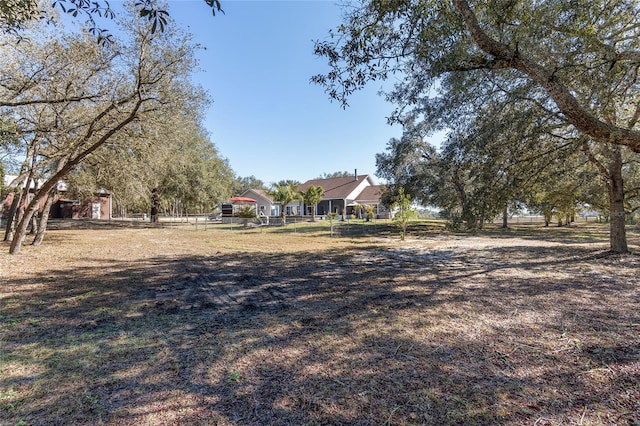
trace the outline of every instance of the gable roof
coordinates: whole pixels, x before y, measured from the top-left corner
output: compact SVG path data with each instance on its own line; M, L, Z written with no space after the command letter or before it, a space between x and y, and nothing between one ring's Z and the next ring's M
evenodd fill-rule
M381 196L385 188L385 185L373 185L367 187L356 197L356 201L360 203L375 202L380 202Z
M357 188L368 180L369 185L373 185L373 182L369 176L370 175L360 175L356 176L352 176L321 179L313 179L305 182L297 187L297 191L306 191L311 186L318 186L322 187L324 191L324 195L323 199L347 199Z
M271 204L273 203L273 198L269 195L267 191L260 189L249 189L244 191L241 195L242 196L246 196L254 198L258 198L261 199L257 201L265 201Z

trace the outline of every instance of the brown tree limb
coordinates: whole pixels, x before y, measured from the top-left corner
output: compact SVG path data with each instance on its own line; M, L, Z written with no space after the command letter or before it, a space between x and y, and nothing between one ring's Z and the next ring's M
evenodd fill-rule
M491 55L498 61L506 61L512 68L520 71L527 75L547 91L558 107L572 125L582 133L589 136L595 140L601 142L627 146L636 152L640 152L640 132L606 123L600 120L580 104L568 88L558 78L552 70L548 70L539 64L524 56L520 51L493 39L483 30L467 0L452 0L455 7L475 42L481 50Z

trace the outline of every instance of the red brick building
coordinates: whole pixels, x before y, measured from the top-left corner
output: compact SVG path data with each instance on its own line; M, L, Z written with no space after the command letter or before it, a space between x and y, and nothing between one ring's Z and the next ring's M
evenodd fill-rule
M84 218L106 220L111 219L112 211L112 203L111 194L105 190L101 190L92 196L81 200L75 199L70 199L67 197L68 187L63 181L58 184L58 191L55 196L53 204L50 210L50 218L59 219L73 219ZM9 192L2 203L2 217L5 218L13 201L15 192ZM5 187L12 188L18 187L19 183L16 176L6 175L4 183ZM25 201L25 207L33 199L35 188L32 186L29 191L29 195ZM39 207L40 213L44 207L44 200Z

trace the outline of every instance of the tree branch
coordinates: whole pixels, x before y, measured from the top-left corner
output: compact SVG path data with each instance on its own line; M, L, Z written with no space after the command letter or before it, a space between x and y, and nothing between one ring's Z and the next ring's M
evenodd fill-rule
M611 177L606 167L596 158L591 149L587 141L583 141L582 146L582 150L585 154L591 163L597 168L599 173L603 179L607 182L611 182Z
M453 0L454 5L475 42L480 49L500 60L509 63L511 67L524 73L545 89L554 101L560 110L575 127L582 133L591 137L596 141L628 146L635 152L640 152L640 132L612 125L601 121L582 106L563 83L559 81L554 71L550 71L528 58L522 56L521 52L491 38L481 27L467 0Z
M0 107L13 107L33 105L56 104L75 102L87 100L94 100L99 97L95 95L87 95L85 96L81 96L67 97L56 99L34 99L18 101L4 101L0 102Z

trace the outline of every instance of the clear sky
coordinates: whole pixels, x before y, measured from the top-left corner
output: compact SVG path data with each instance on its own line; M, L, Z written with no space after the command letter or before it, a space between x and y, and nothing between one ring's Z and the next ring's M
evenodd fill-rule
M305 181L327 173L345 171L376 175L375 154L384 151L389 138L401 136L401 127L387 125L386 118L394 107L377 94L383 83L376 82L350 99L350 106L345 111L337 102L331 102L321 86L310 83L310 76L327 71L326 61L313 54L314 41L327 39L328 31L341 23L341 10L335 1L313 0L278 1L270 0L222 0L224 13L213 16L203 0L170 0L169 13L179 24L189 28L198 43L207 49L199 53L201 71L196 74L196 82L206 88L214 102L207 113L205 125L221 155L226 158L237 175L244 177L252 175L268 184L287 179Z

